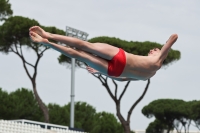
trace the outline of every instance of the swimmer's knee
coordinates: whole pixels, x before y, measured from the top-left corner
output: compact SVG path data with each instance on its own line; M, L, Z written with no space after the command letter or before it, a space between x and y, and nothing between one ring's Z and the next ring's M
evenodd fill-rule
M87 51L93 49L94 45L92 43L84 41L83 41L79 43L79 49L84 50L82 51Z

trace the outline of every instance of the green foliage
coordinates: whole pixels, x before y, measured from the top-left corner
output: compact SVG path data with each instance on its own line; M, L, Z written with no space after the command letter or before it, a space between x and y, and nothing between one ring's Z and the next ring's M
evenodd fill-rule
M17 119L25 119L37 121L43 121L44 119L43 115L41 111L38 106L36 99L35 99L32 91L24 88L18 89L16 91L9 93L5 91L3 91L0 87L0 119L10 120ZM123 129L121 125L113 114L104 112L97 113L94 107L84 102L76 102L75 105L75 127L86 131L92 133L103 133L101 132L111 133L115 132L116 133L123 133ZM51 104L51 102L48 106L50 121L50 123L61 125L69 126L70 124L70 102L66 105L62 106L55 104Z
M78 128L84 129L86 131L91 131L93 127L96 120L95 117L96 113L96 109L90 105L84 102L76 102L75 107L75 126ZM68 104L69 110L70 108L70 104Z
M18 48L22 46L27 46L25 47L33 50L37 52L42 51L42 47L43 49L45 46L38 44L34 43L30 40L29 33L29 28L33 26L40 26L46 30L46 31L57 34L64 34L65 32L61 30L54 27L46 27L41 25L35 20L20 16L15 16L8 18L0 27L0 51L6 53L7 53L12 50L10 49L15 49L14 45L18 47Z
M97 42L110 44L110 45L121 48L130 53L138 55L147 56L148 53L150 49L157 48L161 49L162 47L162 45L155 42L151 42L147 41L143 42L134 41L136 42L131 41L127 41L119 39L120 38L110 37L103 36L101 37L96 37L89 40L87 41L93 43L97 43ZM171 63L180 59L180 52L176 50L171 50L168 55L168 56L163 63L163 66L168 65ZM63 55L60 55L58 59L60 64L65 64L70 63L71 59L70 58ZM76 61L76 66L81 66L85 64L78 62L80 61Z
M96 113L96 112L95 108L88 104L84 102L78 102L76 103L75 104L75 122L74 124L76 128L83 129L88 132L93 133L103 133L101 132L111 133L115 132L116 133L122 133L123 131L123 129L121 125L113 114L107 113L106 112ZM54 124L64 125L69 126L70 124L70 103L64 106L62 106L62 107L56 104L49 104L48 106L49 110L50 122Z
M186 102L182 100L172 99L158 99L160 100L156 100L148 104L147 106L143 107L142 112L147 118L150 118L155 117L156 119L157 120L152 123L150 123L148 128L147 128L149 132L154 130L158 132L159 131L158 128L160 124L163 125L164 129L171 130L175 129L179 132L181 132L182 127L182 125L185 131L189 130L189 126L190 126L192 120L196 125L196 127L200 129L200 106L200 102L198 101L190 101Z
M93 133L103 133L101 132L111 133L115 132L116 133L122 133L123 131L123 129L121 125L113 114L107 113L106 112L96 113L96 112L95 108L88 104L84 102L78 102L76 103L75 104L75 122L74 124L76 128L83 129L88 132ZM69 126L70 124L70 103L64 106L60 106L56 104L49 104L48 106L49 110L50 122L54 124L64 125Z
M7 15L8 16L9 16L13 14L13 12L11 8L11 3L10 5L9 0L0 0L0 21L5 19Z
M166 128L168 127L161 122L159 120L155 119L153 123L152 121L147 128L146 131L146 133L163 133L164 131L164 130L168 129Z
M32 91L28 90L24 88L20 88L22 89L18 89L14 92L8 93L7 92L0 89L0 119L12 120L15 119L24 119L33 120L42 121L42 113L39 108L36 100L33 95Z
M7 92L2 90L2 88L0 88L0 119L5 119L6 118L7 119L8 118L10 114L8 112L7 114L7 110L9 109L9 106L7 106L7 103L9 103L8 95L9 95Z
M200 101L192 101L191 103L190 101L190 106L192 109L191 115L192 113L191 118L196 119L200 119Z
M94 124L95 118L96 110L90 105L84 102L78 102L76 103L75 104L75 122L74 124L76 128L83 129L86 131L91 131L93 127L93 122ZM50 122L56 124L69 126L70 124L70 103L62 107L56 104L49 104L48 106L49 110Z
M35 20L19 16L14 16L9 18L4 22L2 26L0 26L0 51L7 53L14 44L16 45L18 44L23 45L27 45L32 46L31 43L29 36L29 29L30 27L35 25L39 25L39 23Z
M64 125L68 126L70 122L69 121L70 111L66 105L62 107L61 106L56 104L51 104L51 102L48 106L49 111L50 123L62 125Z
M200 101L192 101L192 104L190 104L191 106L191 113L190 117L194 122L196 127L200 130Z
M155 118L164 124L168 126L168 129L174 129L175 125L174 124L174 120L179 119L182 115L179 109L179 106L185 103L184 102L183 100L164 99L159 99L161 100L156 100L152 102L148 105L146 106L142 109L142 113L148 118L150 118L154 116Z
M99 112L101 113L97 113L96 116L96 120L93 129L90 133L123 133L123 128L120 123L119 123L114 115L109 113L103 112Z

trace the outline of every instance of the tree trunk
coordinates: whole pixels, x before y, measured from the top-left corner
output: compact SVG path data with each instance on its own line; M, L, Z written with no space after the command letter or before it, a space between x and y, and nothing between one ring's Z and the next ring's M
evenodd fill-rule
M131 133L130 127L130 123L129 123L126 121L122 119L120 119L122 118L117 115L124 129L124 132L127 133Z
M41 110L42 110L44 117L46 123L49 123L49 114L48 109L39 96L37 92L35 80L32 80L33 89L35 97Z
M127 122L123 117L121 114L120 109L120 101L117 101L116 104L117 116L121 123L124 129L124 132L126 133L130 133L131 132L130 127L130 122Z
M131 133L130 126L129 124L128 124L124 126L124 129L125 133Z

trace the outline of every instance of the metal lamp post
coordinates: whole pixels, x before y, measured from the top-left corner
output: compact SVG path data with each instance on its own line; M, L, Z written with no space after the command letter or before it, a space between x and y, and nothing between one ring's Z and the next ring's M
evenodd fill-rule
M74 106L75 90L75 60L73 57L71 60L71 100L70 115L70 127L73 128L74 128ZM73 37L86 41L89 34L88 34L85 32L72 28L68 26L66 28L66 36L70 36Z

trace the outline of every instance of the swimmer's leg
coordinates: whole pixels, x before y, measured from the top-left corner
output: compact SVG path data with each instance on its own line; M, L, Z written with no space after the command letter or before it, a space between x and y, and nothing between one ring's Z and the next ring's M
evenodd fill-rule
M50 42L46 39L43 38L36 33L32 32L30 32L30 36L33 42L40 43L46 46L48 46L54 49L71 58L75 58L81 61L86 63L90 66L94 68L104 74L107 75L108 61L104 59L81 50L75 49L68 47L63 46L55 43Z
M91 43L77 39L77 38L70 37L56 34L52 34L44 31L43 29L38 26L34 26L30 28L30 31L36 32L38 34L42 37L48 39L57 40L55 41L61 42L68 45L68 46L73 47L74 47L81 50L98 56L107 60L111 60L118 52L119 50L118 48L107 44L101 43Z

